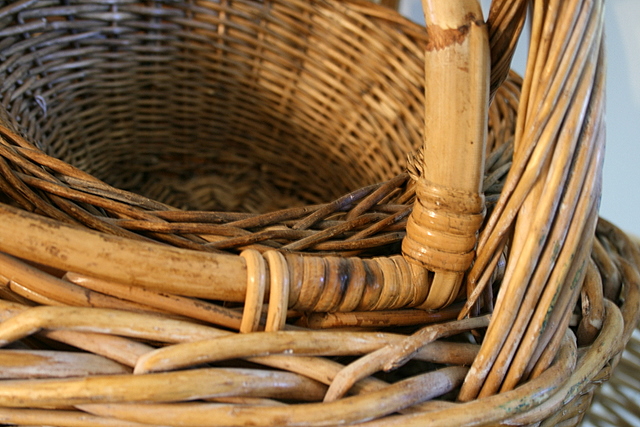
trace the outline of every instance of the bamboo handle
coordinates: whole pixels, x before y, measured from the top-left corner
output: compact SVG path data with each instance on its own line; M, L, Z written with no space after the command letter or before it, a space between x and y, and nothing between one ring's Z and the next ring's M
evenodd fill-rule
M429 42L425 55L425 123L422 174L417 183L417 198L407 226L407 236L403 242L403 253L408 260L417 265L435 272L434 280L424 308L439 308L451 303L458 294L463 275L473 261L477 234L484 217L484 200L481 191L484 168L489 91L490 59L488 35L479 4L474 0L423 0Z

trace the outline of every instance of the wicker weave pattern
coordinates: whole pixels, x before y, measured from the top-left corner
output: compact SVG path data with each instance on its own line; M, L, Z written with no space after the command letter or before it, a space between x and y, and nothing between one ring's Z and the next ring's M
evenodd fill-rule
M638 357L638 329L636 329L612 377L595 395L593 404L585 419L585 425L606 426L621 426L630 427L640 424L640 412L637 402L637 398L639 390L637 377Z
M640 251L624 234L603 220L596 228L604 129L601 1L535 1L530 66L524 84L507 70L528 2L503 0L493 2L488 24L491 64L486 161L482 186L487 213L465 289L446 296L453 305L437 311L424 310L435 287L434 273L408 262L399 252L420 181L437 155L419 150L423 135L425 49L433 51L435 29L424 30L384 8L358 1L66 1L22 0L0 8L0 199L0 345L0 366L30 360L25 369L7 370L0 394L0 418L20 425L493 425L577 425L597 385L608 378L638 319Z
M313 2L252 4L217 2L149 3L114 2L110 4L72 4L19 11L20 7L7 7L5 14L17 13L14 19L25 24L13 26L1 33L5 46L5 80L2 90L11 116L27 125L27 137L42 143L48 153L111 183L181 207L217 210L265 211L330 200L348 191L401 173L406 156L420 140L420 88L419 45L402 32L388 33L366 15L345 12L345 7L335 3L319 12ZM308 163L317 164L321 178L310 175ZM352 30L347 32L333 23L344 18ZM398 46L396 58L388 58L388 45ZM420 31L407 21L408 33ZM17 104L10 102L26 92ZM360 167L351 164L358 158Z

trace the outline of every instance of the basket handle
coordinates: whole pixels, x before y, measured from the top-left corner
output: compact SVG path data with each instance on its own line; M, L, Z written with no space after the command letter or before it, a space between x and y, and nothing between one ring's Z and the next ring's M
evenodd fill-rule
M451 303L458 296L464 273L473 261L477 235L484 217L484 199L481 190L484 169L489 95L490 53L487 27L483 20L481 7L476 0L422 0L429 40L425 54L425 125L421 175L418 180L416 201L407 225L407 233L402 246L403 254L411 263L435 272L434 280L423 308L439 308Z

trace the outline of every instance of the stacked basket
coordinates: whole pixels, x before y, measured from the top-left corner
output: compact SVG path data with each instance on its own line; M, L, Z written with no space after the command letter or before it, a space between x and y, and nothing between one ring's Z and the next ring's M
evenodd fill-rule
M510 59L527 12L527 0L494 0L487 24L475 0L425 1L426 31L385 8L361 1L132 0L19 0L0 8L0 218L0 367L0 421L11 424L71 426L216 425L570 425L579 424L597 385L609 377L638 320L640 251L621 231L597 218L604 140L602 0L538 0L532 9L532 40L525 80L509 74Z

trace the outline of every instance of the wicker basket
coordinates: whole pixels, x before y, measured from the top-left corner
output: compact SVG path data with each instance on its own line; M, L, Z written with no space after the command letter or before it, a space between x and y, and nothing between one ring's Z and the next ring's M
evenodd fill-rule
M584 425L588 427L592 426L599 427L615 427L619 426L630 427L640 425L640 411L639 398L640 388L638 370L640 363L640 330L637 325L626 347L612 376L595 394L593 402L586 415ZM640 241L636 236L631 236L636 245L640 245Z
M580 422L598 384L608 379L638 321L640 250L624 233L597 217L604 139L603 100L602 1L534 1L530 58L524 82L509 72L510 60L527 11L527 0L494 0L486 25L474 0L425 1L426 31L386 8L361 1L133 0L22 0L3 4L0 14L0 202L0 367L0 423L67 426L210 425L574 425Z
M629 427L640 425L640 408L638 404L638 398L640 391L638 383L638 367L640 363L638 359L640 344L640 332L637 327L618 365L614 374L608 382L602 386L595 395L593 403L585 419L585 426L610 427L618 426Z

